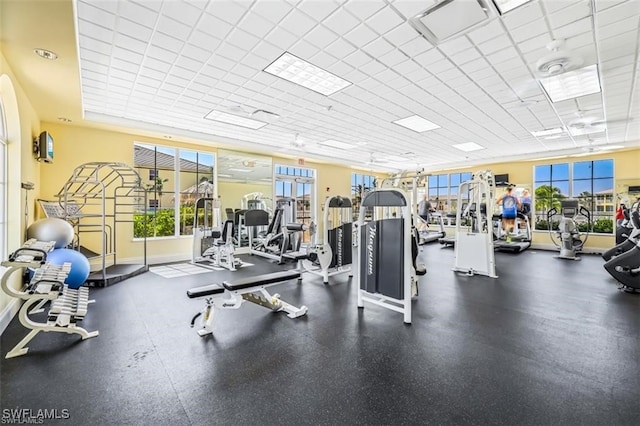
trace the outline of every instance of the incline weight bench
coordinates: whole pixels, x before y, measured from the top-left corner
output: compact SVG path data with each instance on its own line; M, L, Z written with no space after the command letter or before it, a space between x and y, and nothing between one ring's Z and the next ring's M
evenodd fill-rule
M191 324L193 328L198 317L202 316L201 329L197 332L201 336L212 334L215 309L238 309L246 301L268 308L274 312L285 311L290 318L296 318L307 314L307 307L303 305L299 308L282 301L278 294L271 295L266 289L266 287L285 281L293 279L301 280L301 273L297 270L288 270L229 281L225 281L221 284L215 284L194 288L187 291L187 297L192 298L198 298L207 297L204 309L193 317ZM215 297L221 295L223 297Z

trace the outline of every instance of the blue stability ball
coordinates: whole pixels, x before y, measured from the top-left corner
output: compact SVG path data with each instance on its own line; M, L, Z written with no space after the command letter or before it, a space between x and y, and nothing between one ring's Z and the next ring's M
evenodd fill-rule
M46 218L35 221L27 229L27 237L36 239L43 242L56 241L55 248L62 248L68 246L73 241L74 235L74 230L72 225L63 219L57 218Z
M81 252L69 249L62 248L58 249L55 249L47 255L47 261L55 265L62 265L66 262L71 263L71 270L65 282L70 287L68 288L76 289L82 286L86 281L90 273L90 264L87 258Z

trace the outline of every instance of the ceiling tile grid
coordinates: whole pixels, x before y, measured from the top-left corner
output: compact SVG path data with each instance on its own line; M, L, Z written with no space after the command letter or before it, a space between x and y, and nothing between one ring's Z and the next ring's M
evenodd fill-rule
M322 150L309 150L328 137L351 144L355 139L366 144L359 149L380 156L414 152L411 157L424 158L425 166L455 163L466 157L476 160L503 157L505 147L517 146L518 156L558 149L559 143L546 143L531 136L530 132L556 126L565 127L584 110L595 111L600 119L638 120L637 95L634 101L630 95L637 86L638 20L640 13L635 0L613 5L605 1L596 2L596 17L589 1L533 1L434 47L406 22L431 4L426 0L419 11L415 2L400 0L303 1L257 0L251 3L224 0L199 3L205 10L180 0L149 3L113 2L118 6L78 0L79 53L85 111L162 125L171 120L171 126L237 140L250 146L285 144L290 151L322 160ZM576 100L551 103L536 80L536 62L550 52L545 45L555 38L565 39L564 47L584 59L586 65L598 62L603 92ZM264 68L286 51L350 81L350 86L328 97L263 72ZM280 117L258 131L203 119L212 109L249 115L260 109L276 113ZM437 129L419 134L391 122L416 114L441 126ZM615 140L639 139L635 126L612 123L610 133L627 133ZM486 149L466 154L451 146L474 141ZM303 147L291 147L297 133L306 142ZM573 148L578 142L566 138ZM429 156L417 151L428 149Z

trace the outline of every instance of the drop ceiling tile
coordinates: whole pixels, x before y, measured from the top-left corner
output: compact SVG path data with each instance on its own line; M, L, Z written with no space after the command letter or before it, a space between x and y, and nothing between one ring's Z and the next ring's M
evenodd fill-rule
M282 28L299 37L304 37L306 33L310 31L317 23L316 21L309 17L305 14L297 10L293 10L277 25Z
M344 9L349 11L355 16L364 21L369 17L381 9L385 6L384 0L352 0L343 5Z
M519 43L529 39L537 37L544 34L548 32L548 28L544 19L539 19L530 23L514 29L510 31L513 38L516 43Z
M165 62L172 63L178 58L178 54L168 50L152 45L150 45L147 51L146 56L152 58L160 60Z
M120 18L117 22L115 29L117 31L134 38L145 42L149 40L152 34L153 30L147 27L134 22L124 18Z
M459 37L445 42L439 45L438 48L448 56L454 55L461 52L473 47L473 46L467 37Z
M113 31L100 25L95 24L92 22L81 20L78 23L78 31L85 33L92 39L100 41L104 40L105 41L113 39Z
M163 15L159 17L158 22L156 28L156 32L160 32L175 38L182 40L187 39L193 27L182 23Z
M361 21L348 12L344 8L340 8L330 16L323 21L323 24L333 31L338 35L342 35L348 32L357 26Z
M112 53L112 58L126 61L136 63L140 63L143 59L143 55L133 52L129 50L118 47L114 47Z
M411 26L407 25L401 25L384 34L384 38L391 43L397 46L400 46L416 38L417 37L417 33Z
M468 36L474 44L478 45L494 38L504 35L504 30L498 19L494 19L485 25L468 33L467 37Z
M598 32L598 37L602 40L619 35L626 32L636 30L638 27L638 16L632 16L630 17L609 25L599 27Z
M214 2L210 2L207 8L207 13L211 14L234 26L237 25L242 17L247 11L246 3L226 1L216 1Z
M552 28L558 28L588 16L591 14L590 2L588 0L584 0L575 3L570 6L548 15L549 22Z
M328 70L333 73L343 78L343 76L351 72L351 71L355 68L350 65L346 63L341 61L338 61L332 65Z
M190 43L185 45L181 53L184 56L188 58L202 62L206 62L212 55L212 51L205 50L198 46Z
M85 37L78 41L81 48L91 50L98 53L106 55L110 55L113 47L112 44L101 41L91 37Z
M395 49L379 58L381 62L390 67L393 67L398 64L406 60L407 56L397 49Z
M290 48L289 52L296 56L300 57L306 60L313 56L321 50L309 43L304 40L300 40L300 41Z
M399 12L407 18L411 18L428 9L437 2L434 0L395 0L392 4Z
M274 24L262 17L257 13L253 12L249 12L243 17L238 26L241 29L248 33L257 38L262 38L266 36L273 28Z
M229 35L225 41L230 44L235 46L243 50L248 51L252 50L260 41L260 39L249 33L240 29L236 28Z
M205 33L215 37L217 39L224 39L234 27L218 18L207 13L204 13L199 23L198 28L201 31Z
M377 58L385 54L394 50L394 46L388 42L383 38L380 37L368 44L362 49L370 55Z
M273 23L277 23L281 20L292 10L292 6L285 2L277 1L279 2L271 1L259 1L254 3L252 10L254 12Z
M604 10L606 5L614 5L614 1L610 0L606 2L601 1L598 5L598 9L597 20L598 26L604 26L616 23L616 22L621 21L631 16L638 16L640 13L640 6L637 1L626 1Z
M371 57L362 51L357 50L343 59L347 63L356 68L359 68L372 61Z
M509 62L509 66L515 67L522 64L518 53L515 48L511 46L508 46L499 50L494 53L487 56L489 62L494 65L499 64L505 62Z
M151 44L161 48L175 53L179 53L184 45L183 41L160 32L155 32L151 40Z
M297 4L297 9L301 10L310 17L319 22L321 22L327 17L333 13L339 6L339 5L331 1L304 0Z
M263 39L285 51L288 49L300 39L299 37L295 35L280 27L277 27Z
M80 25L84 24L85 25L89 24L92 26L96 24L92 24L98 22L104 28L114 28L116 20L115 14L98 7L95 5L84 2L80 2L77 4L79 16L84 16L79 22ZM93 33L84 33L88 35Z
M590 16L552 30L555 39L567 39L588 33L591 34L592 32L592 20Z
M140 73L139 71L140 76L144 78L145 79L151 79L156 80L160 82L166 77L166 72L159 71L153 68L151 68L147 66L144 66L140 68Z
M404 23L404 19L398 16L398 15L391 7L387 6L377 12L366 20L367 25L379 34L382 35L399 26Z
M458 65L461 65L477 59L482 56L475 47L474 48L468 49L458 53L450 56L451 60Z
M547 32L544 33L531 39L529 39L516 44L522 53L528 53L532 51L536 51L540 49L545 47L548 43L552 41L551 35Z
M352 43L356 46L363 46L379 37L374 31L364 24L362 24L357 27L345 35L344 38Z
M217 49L216 54L216 58L219 58L221 56L232 61L237 62L243 58L246 53L246 51L225 42ZM231 69L231 65L229 67L224 69Z
M362 72L357 69L354 68L352 71L344 75L344 78L348 81L352 82L355 85L357 85L362 81L369 77L368 76Z
M513 29L524 25L543 17L542 11L538 2L531 2L511 11L504 15L503 20L508 29Z

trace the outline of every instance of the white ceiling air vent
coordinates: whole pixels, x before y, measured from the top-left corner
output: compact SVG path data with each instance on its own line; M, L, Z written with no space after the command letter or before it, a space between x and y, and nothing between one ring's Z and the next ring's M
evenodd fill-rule
M579 68L583 63L583 59L574 53L566 50L562 50L564 44L564 40L554 40L545 46L552 52L536 61L536 72L539 77L548 77L564 73Z
M499 15L498 14L492 2L483 0L443 0L409 20L409 23L430 42L435 46L447 40L463 34L475 27L486 22Z

